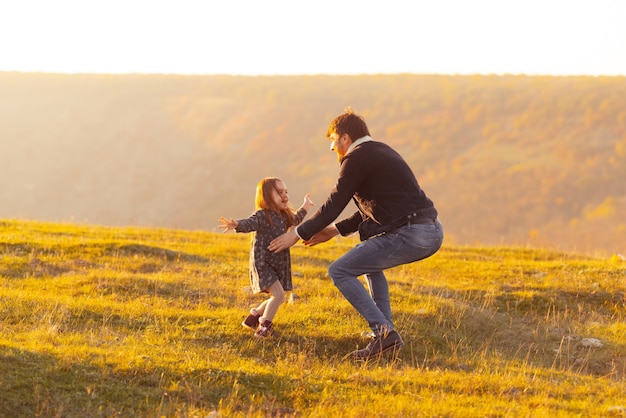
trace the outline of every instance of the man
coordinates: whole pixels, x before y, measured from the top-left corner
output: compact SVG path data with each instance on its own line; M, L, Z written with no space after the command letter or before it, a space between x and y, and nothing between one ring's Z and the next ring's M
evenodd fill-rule
M443 230L433 203L424 193L410 168L400 155L386 144L373 140L363 118L355 114L348 108L345 113L333 119L326 134L331 142L331 150L336 151L340 165L339 175L335 186L325 203L309 220L279 236L270 243L269 250L277 252L288 248L302 238L306 245L313 246L331 239L339 234L345 236L358 231L362 242L353 248L329 266L329 276L337 288L368 323L373 332L373 338L367 346L350 354L357 360L366 360L388 350L398 351L404 344L400 335L394 329L387 281L383 270L427 258L437 252L443 242ZM352 198L359 209L347 219L333 223ZM359 275L365 275L369 293L358 279Z

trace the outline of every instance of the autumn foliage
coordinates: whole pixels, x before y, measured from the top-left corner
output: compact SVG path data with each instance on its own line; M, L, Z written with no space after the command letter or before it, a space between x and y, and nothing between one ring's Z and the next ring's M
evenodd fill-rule
M626 250L626 77L470 76L417 75L252 77L150 75L67 75L0 73L0 189L0 217L87 222L100 224L158 226L214 230L218 216L244 217L253 211L254 187L261 177L277 176L286 180L294 207L306 192L319 204L323 203L336 178L337 163L325 137L328 122L349 104L367 119L373 138L390 143L406 157L424 188L437 204L449 244L503 244L543 246L589 253L618 253Z

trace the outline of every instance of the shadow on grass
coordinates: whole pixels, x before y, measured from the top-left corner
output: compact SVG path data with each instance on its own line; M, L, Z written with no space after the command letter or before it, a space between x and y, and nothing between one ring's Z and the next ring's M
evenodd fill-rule
M127 412L139 412L148 406L140 406L153 398L153 406L158 406L158 391L153 388L141 388L128 383L128 379L92 365L83 363L63 364L53 356L10 348L0 347L0 381L2 389L0 393L0 416L66 416L70 417L91 416L97 412L104 413L107 417L125 410Z
M103 255L118 257L128 257L141 256L156 261L139 264L134 270L139 273L155 273L172 266L163 265L163 262L206 264L210 262L208 258L198 255L157 247L140 244L105 245L95 254L90 254L86 258L96 258L90 262L79 257L85 255L80 246L76 246L56 248L28 243L19 243L17 244L0 244L0 254L4 253L20 257L10 265L4 265L0 272L1 276L14 279L21 279L29 277L59 277L69 272L84 271L97 267L97 259ZM41 260L41 256L54 256L58 261L53 262ZM90 245L89 248L92 253L96 245Z
M124 245L115 245L108 248L108 252L109 254L129 256L139 255L147 257L152 257L162 259L169 261L176 261L194 263L208 263L210 260L205 257L194 254L189 254L164 248L151 246L140 244L126 244Z
M65 254L81 254L86 249L92 252L96 250L101 250L107 255L117 255L130 256L139 255L147 257L151 257L169 261L177 261L195 263L206 263L210 261L207 258L196 254L190 254L159 247L140 244L111 244L65 245L61 246L36 244L28 242L22 243L6 243L0 244L0 254L7 254L17 256L28 256L32 257L45 256L50 256L61 257Z
M624 308L624 293L620 291L566 291L524 287L523 292L519 289L505 288L497 294L479 290L454 291L449 288L422 288L425 297L433 298L428 303L437 307L434 312L422 312L408 311L396 312L396 326L403 335L406 345L400 357L407 362L433 368L442 368L469 371L484 364L485 358L494 357L501 361L546 368L553 368L578 373L623 379L626 371L626 344L604 341L602 346L590 346L583 340L594 335L576 335L576 331L585 327L588 321L604 318L609 325L616 312Z
M270 374L209 369L195 370L191 372L175 371L167 368L139 366L121 370L110 364L96 364L88 362L65 363L52 356L0 346L0 416L55 416L74 417L99 416L175 416L215 411L220 405L220 401L225 401L227 408L242 408L252 399L262 397L271 398L273 402L265 404L261 401L257 407L274 416L288 416L297 414L295 410L281 405L289 405L289 395L295 386L293 379Z

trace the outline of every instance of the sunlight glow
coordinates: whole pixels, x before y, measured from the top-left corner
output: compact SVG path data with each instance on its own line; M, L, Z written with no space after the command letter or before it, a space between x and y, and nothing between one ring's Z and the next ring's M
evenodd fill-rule
M551 74L626 75L626 26L622 23L626 12L626 2L619 0L549 0L509 1L491 0L394 1L383 4L371 0L335 2L327 0L305 3L282 0L263 2L248 0L236 2L214 2L199 0L165 1L126 0L96 1L63 0L53 1L22 0L0 4L0 71L102 73L256 74L372 74L376 73L519 74Z

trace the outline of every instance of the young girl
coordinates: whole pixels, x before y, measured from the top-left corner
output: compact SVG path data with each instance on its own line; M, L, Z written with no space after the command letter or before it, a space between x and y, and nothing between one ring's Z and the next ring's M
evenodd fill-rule
M247 318L241 324L256 331L255 336L262 338L270 337L274 335L273 321L278 310L285 298L285 291L292 291L291 263L289 249L276 253L269 251L268 246L271 241L302 221L305 217L310 207L314 206L309 194L305 195L303 205L295 212L289 205L288 193L285 183L277 178L264 178L257 184L255 202L256 210L249 218L236 220L222 217L217 220L223 225L219 225L225 232L232 230L243 233L255 231L252 238L252 247L250 253L250 275L251 287L254 293L269 293L270 297L264 301L256 308L252 308Z

